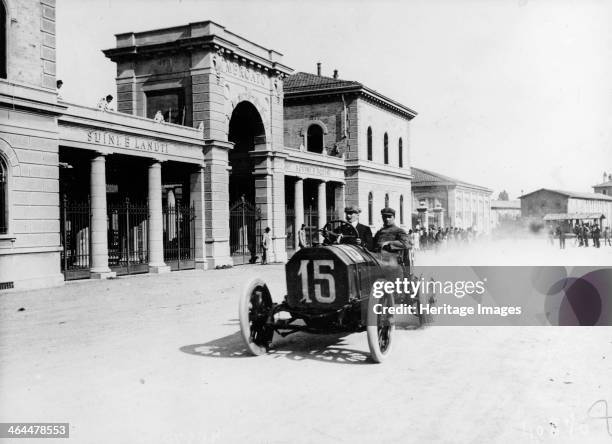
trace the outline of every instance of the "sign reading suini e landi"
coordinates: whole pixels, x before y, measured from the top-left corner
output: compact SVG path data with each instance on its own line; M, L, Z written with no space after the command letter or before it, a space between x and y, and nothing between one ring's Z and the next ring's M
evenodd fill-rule
M108 146L162 154L168 154L168 143L155 140L155 139L131 136L104 131L94 130L89 130L87 133L87 142Z

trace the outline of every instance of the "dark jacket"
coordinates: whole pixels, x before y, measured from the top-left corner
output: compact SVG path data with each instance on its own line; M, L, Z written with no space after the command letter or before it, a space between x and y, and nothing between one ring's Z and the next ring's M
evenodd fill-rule
M361 239L361 245L368 249L368 250L372 250L373 246L373 238L371 230L369 226L358 223L355 227L358 234L359 239ZM341 227L341 234L348 236L354 236L354 231L346 226ZM357 244L351 239L347 239L347 242L353 244Z
M411 248L412 247L412 243L407 233L402 228L392 225L393 226L381 228L376 234L374 240L374 251L379 251L383 248L383 244L387 242L385 249L389 251L394 251Z
M369 226L358 223L355 227L361 240L363 246L369 250L373 250L373 236L371 230Z

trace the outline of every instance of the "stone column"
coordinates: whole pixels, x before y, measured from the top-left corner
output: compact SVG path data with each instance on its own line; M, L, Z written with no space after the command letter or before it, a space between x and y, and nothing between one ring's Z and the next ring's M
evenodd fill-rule
M206 172L204 179L204 186L206 217L206 258L209 269L224 265L234 265L230 255L229 210L229 176L228 151L233 148L233 143L219 140L205 140L204 152Z
M154 273L162 273L170 271L170 267L165 264L163 250L163 224L162 201L162 193L161 162L155 161L149 166L148 173L148 216L149 214L148 226L149 252L148 250L149 260L149 272Z
M299 247L298 232L304 222L304 202L303 179L298 177L295 183L294 194L294 201L295 223L295 245L296 251Z
M327 220L327 209L326 204L327 206L326 197L326 181L321 181L318 186L318 203L317 207L318 213L318 227L321 228L326 224ZM319 234L319 241L322 242L324 240L321 234Z
M206 219L205 215L204 178L205 170L204 166L200 166L196 172L190 175L190 194L194 209L195 217L195 265L196 269L205 270L209 267L206 257L205 244L205 235Z
M272 239L274 258L275 262L287 262L287 247L286 240L287 236L286 227L285 202L285 186L284 161L281 169L278 159L275 162L275 167L272 175L273 189L272 196L273 194L273 234Z
M344 183L339 183L336 188L336 210L338 214L337 215L340 219L344 219L345 199L345 187Z
M95 279L105 279L117 275L108 268L108 247L107 232L108 228L107 215L105 164L105 155L98 154L91 161L91 173L90 183L91 187L90 192L91 198L91 277Z

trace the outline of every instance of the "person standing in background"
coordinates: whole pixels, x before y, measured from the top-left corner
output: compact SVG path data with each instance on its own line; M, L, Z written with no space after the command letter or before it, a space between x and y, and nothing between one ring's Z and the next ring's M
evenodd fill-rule
M269 227L266 227L264 231L262 242L262 260L261 264L264 265L268 264L267 263L268 251L271 246L271 239L269 234L271 230Z
M302 224L299 230L298 231L298 245L300 249L306 247L306 241L305 224Z

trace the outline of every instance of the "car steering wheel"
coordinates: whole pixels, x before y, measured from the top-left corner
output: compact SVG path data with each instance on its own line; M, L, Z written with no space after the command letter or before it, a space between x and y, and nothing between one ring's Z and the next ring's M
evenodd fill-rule
M347 222L342 220L334 220L326 223L320 231L327 244L341 243L341 239L349 239L353 240L359 238L359 234L354 226Z

